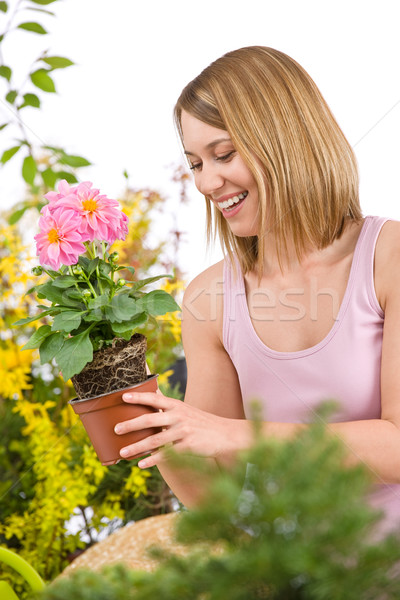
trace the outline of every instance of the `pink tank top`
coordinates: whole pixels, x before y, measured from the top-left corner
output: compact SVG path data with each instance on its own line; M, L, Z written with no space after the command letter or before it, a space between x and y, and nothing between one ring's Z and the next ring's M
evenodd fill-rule
M377 238L383 225L388 219L370 216L365 218L354 252L348 283L335 323L326 337L315 346L296 352L280 352L271 349L262 342L254 330L249 313L243 277L237 262L237 278L228 259L224 263L224 296L223 343L238 373L245 414L250 419L252 402L256 400L261 404L263 419L269 421L303 423L312 421L317 407L325 400L335 400L339 407L330 420L338 422L380 418L380 370L384 316L376 297L374 285L374 255ZM387 526L400 519L400 485L378 485L371 503L386 510Z

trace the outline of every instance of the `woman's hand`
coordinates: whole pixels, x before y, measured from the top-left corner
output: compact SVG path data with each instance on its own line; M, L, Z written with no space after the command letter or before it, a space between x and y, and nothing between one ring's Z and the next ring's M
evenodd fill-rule
M159 432L124 448L120 450L121 457L126 458L151 454L137 464L142 468L149 468L161 462L163 457L163 447L173 446L176 451L189 453L194 455L224 460L229 459L233 452L238 451L238 446L235 442L236 432L242 423L242 429L247 429L245 421L225 418L204 411L178 400L166 397L159 391L152 393L127 393L123 395L123 400L128 403L144 405L154 407L155 411L115 425L116 434L122 434L152 427L162 428Z

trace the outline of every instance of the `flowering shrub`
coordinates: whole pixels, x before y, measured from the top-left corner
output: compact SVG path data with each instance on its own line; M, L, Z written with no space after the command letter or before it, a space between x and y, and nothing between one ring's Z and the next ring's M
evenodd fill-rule
M79 372L93 359L93 352L112 343L115 338L130 339L137 328L143 326L149 318L179 310L179 306L170 294L161 289L143 293L142 287L168 275L159 275L146 278L140 281L127 281L116 276L119 271L124 269L134 274L134 266L117 266L118 253L110 254L109 249L115 240L124 240L128 232L128 218L120 208L118 202L102 195L88 181L72 187L65 181L60 181L58 192L50 192L45 196L49 203L43 207L39 221L40 232L35 236L41 266L34 269L35 274L40 275L45 271L49 277L48 281L30 289L29 293L35 292L39 298L48 300L52 305L39 305L41 313L17 321L14 325L24 325L45 317L52 317L52 324L39 327L25 345L24 349L39 348L41 363L47 363L54 358L66 381Z
M136 466L136 461L124 461L107 468L101 465L79 419L67 404L73 394L72 386L63 384L58 369L51 365L38 367L38 350L19 352L22 340L39 326L40 321L35 321L22 328L10 328L10 324L31 314L36 303L32 295L25 293L34 283L30 270L37 260L32 255L31 249L24 246L19 233L19 225L5 226L0 222L0 322L2 333L0 344L0 434L3 442L0 453L0 544L15 550L32 564L47 581L60 573L77 550L130 521L171 510L173 503L172 496L157 470L143 471ZM153 220L151 213L163 208L166 200L152 192L128 190L120 202L129 219L130 229L125 240L118 240L115 245L125 264L134 264L137 269L134 276L141 278L152 268L168 270L179 261L165 252L160 260L162 241L155 246L150 245L149 235ZM149 365L155 365L163 374L179 351L179 344L172 332L172 324L178 332L179 320L156 318L147 325ZM0 580L7 579L21 599L31 597L16 582L16 573L0 565ZM180 301L182 281L167 278L165 289ZM33 208L26 217L20 229L36 221ZM162 389L167 373L158 380ZM40 281L48 277L44 271Z

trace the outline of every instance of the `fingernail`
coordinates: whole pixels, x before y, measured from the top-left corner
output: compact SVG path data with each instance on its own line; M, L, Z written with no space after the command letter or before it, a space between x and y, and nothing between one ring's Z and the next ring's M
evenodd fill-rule
M133 394L128 393L124 393L126 394L122 394L124 395L122 396L124 400L128 400L128 401L133 399Z
M118 434L122 432L120 425L116 425L114 428L114 432L117 434Z
M141 468L146 468L148 463L147 462L146 460L141 460L138 462L138 466Z
M121 448L120 455L124 457L129 455L129 450L127 448L123 448L122 450Z

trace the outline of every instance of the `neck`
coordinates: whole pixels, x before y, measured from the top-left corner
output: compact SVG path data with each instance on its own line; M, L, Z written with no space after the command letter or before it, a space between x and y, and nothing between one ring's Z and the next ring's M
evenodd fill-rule
M307 245L301 257L298 257L293 241L287 239L287 252L282 253L281 262L279 259L276 249L276 239L272 232L265 237L264 244L263 275L270 276L277 274L293 273L310 269L323 264L329 265L335 262L354 250L363 221L358 222L350 221L346 224L341 237L322 249Z

